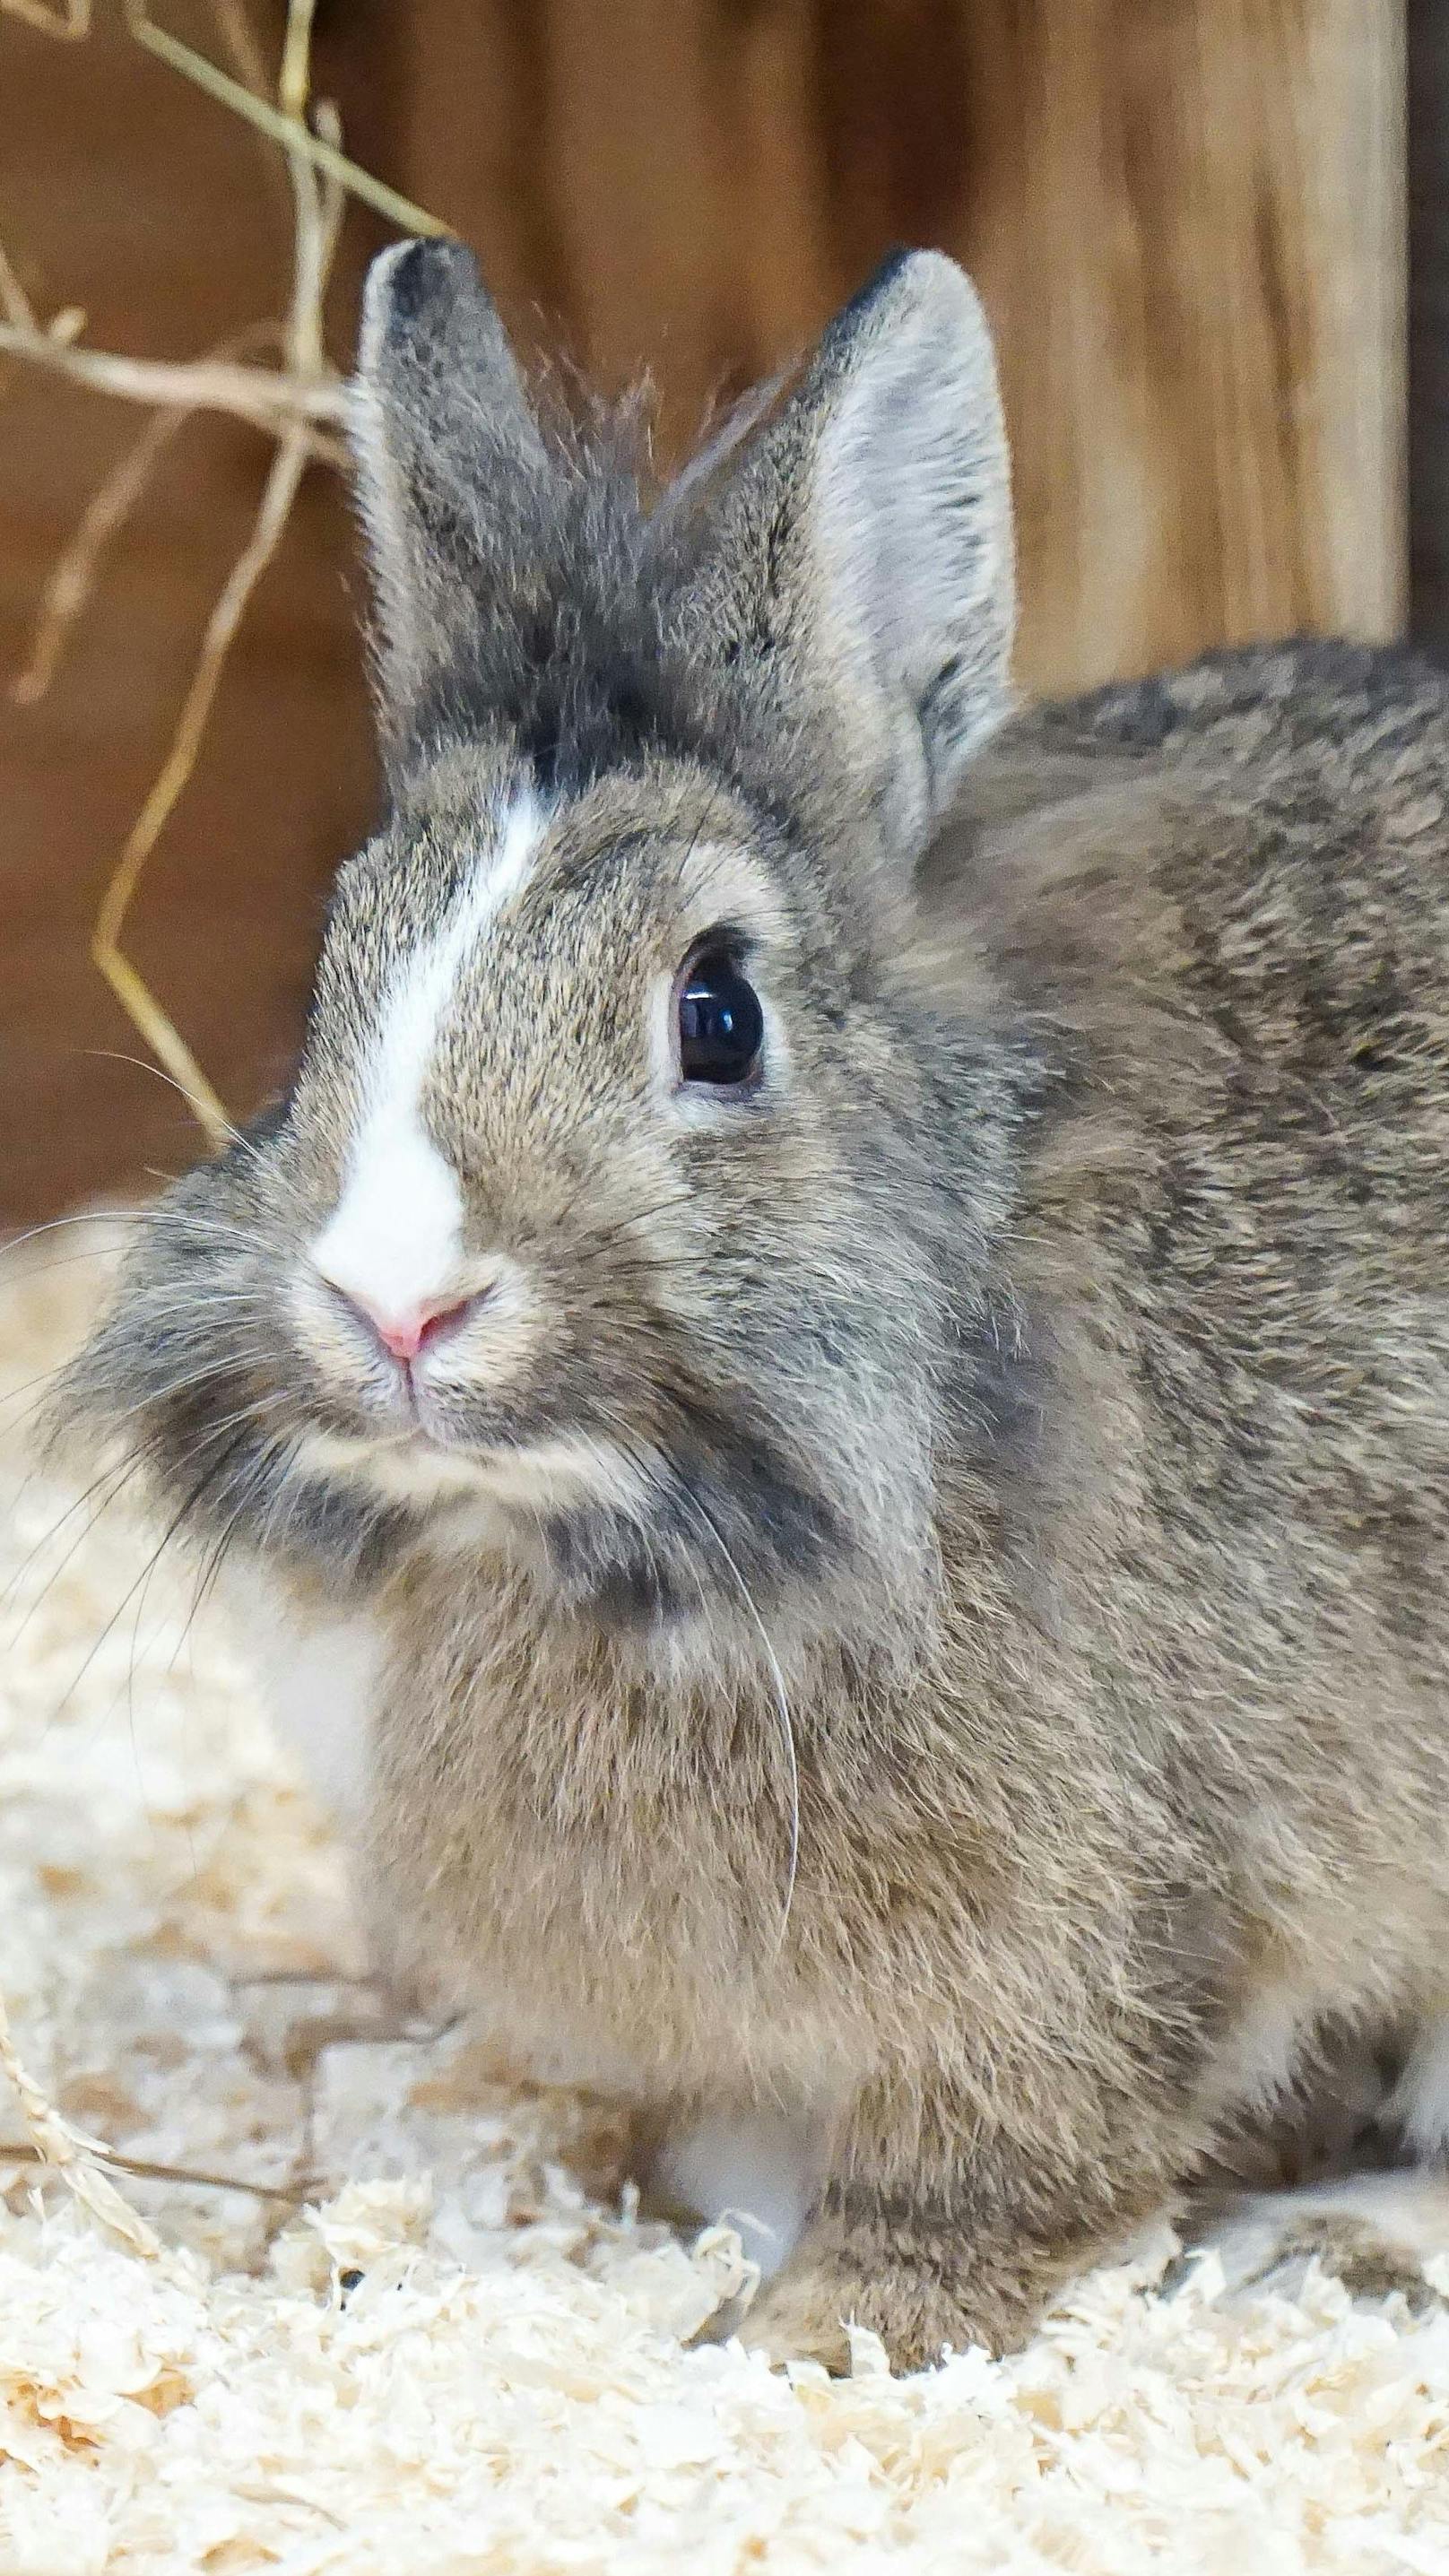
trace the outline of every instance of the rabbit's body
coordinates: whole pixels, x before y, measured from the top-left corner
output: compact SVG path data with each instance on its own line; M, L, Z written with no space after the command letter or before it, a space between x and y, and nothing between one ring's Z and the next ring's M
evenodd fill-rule
M802 392L719 467L698 538L645 518L630 537L644 624L625 634L589 588L612 539L601 485L580 607L560 619L537 527L496 563L470 520L475 485L552 471L457 255L410 252L375 293L366 438L394 729L394 822L340 884L302 1076L280 1120L163 1202L72 1391L100 1419L122 1420L179 1508L264 1573L274 1663L304 1727L324 1699L388 1947L466 1992L517 2056L624 2092L672 2178L809 2223L749 2324L774 2349L838 2356L846 2315L879 2327L898 2359L1019 2337L1052 2287L1165 2203L1235 2105L1277 2086L1325 2019L1417 2022L1426 2040L1401 2108L1433 2152L1448 2108L1434 2033L1449 1980L1449 1607L1444 1599L1449 1309L1442 1282L1449 1138L1449 702L1414 665L1344 647L1251 654L996 726L1010 591L993 399L974 314L943 263L908 262L837 329ZM707 1038L762 1031L738 1081L696 1054Z

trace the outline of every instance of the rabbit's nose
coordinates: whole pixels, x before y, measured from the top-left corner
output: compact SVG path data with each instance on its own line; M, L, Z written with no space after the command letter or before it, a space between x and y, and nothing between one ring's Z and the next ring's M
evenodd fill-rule
M336 1291L392 1357L405 1365L410 1364L420 1353L482 1303L488 1291L448 1301L421 1301L388 1309L352 1289Z

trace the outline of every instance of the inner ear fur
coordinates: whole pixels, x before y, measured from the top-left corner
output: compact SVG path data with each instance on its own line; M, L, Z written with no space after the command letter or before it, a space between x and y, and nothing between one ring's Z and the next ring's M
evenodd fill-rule
M709 522L693 594L701 629L741 669L769 667L781 686L838 721L913 852L951 803L966 765L1009 708L1015 590L1008 448L989 326L971 282L949 258L924 251L896 257L831 325L795 383L681 481L680 507Z

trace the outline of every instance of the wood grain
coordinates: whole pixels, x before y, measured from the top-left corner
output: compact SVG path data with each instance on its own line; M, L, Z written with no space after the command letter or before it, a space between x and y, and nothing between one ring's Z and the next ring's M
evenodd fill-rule
M1017 54L1011 83L993 75L989 46L975 63L976 93L1016 99L1016 127L981 146L982 187L958 244L977 270L999 329L1016 449L1025 611L1021 664L1033 686L1060 687L1185 657L1202 647L1302 628L1392 634L1404 613L1404 84L1400 14L1392 0L1192 0L1192 5L1055 7L1039 1L1009 13Z

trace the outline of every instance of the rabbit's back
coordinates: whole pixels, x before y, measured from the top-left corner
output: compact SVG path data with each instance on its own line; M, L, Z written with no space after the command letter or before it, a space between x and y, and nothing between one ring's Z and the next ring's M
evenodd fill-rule
M1053 1534L1067 1533L1085 1660L1138 1752L1176 1786L1188 1839L1218 1855L1227 1907L1261 1966L1262 2009L1297 2021L1296 1979L1352 2008L1377 1978L1385 1993L1431 1986L1449 1923L1449 695L1433 671L1401 654L1307 643L1219 656L1191 669L1018 718L999 739L976 781L978 824L939 850L926 879L941 912L954 910L1027 1025L1050 1029L1061 1089L1026 1175L1016 1274L1068 1391L1059 1419L1082 1426L1078 1480Z

